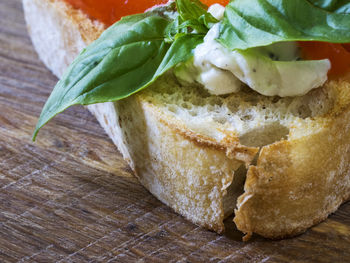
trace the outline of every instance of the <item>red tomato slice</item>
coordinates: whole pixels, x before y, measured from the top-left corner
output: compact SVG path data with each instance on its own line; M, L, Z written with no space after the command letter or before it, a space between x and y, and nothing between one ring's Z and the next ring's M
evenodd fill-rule
M74 7L81 10L92 18L100 21L104 23L109 26L119 20L123 16L139 13L143 12L149 8L155 5L167 3L167 0L64 0L69 3Z
M110 25L119 20L121 17L133 14L141 13L151 7L155 5L164 4L168 2L168 0L64 0L69 3L74 7L81 10L87 14L92 18L96 19L106 24L106 25ZM217 3L224 5L228 4L229 0L202 0L203 3L209 6L210 5Z
M209 6L216 3L220 4L224 6L226 6L229 2L229 0L201 0L201 2L202 2L208 6Z
M331 77L338 77L343 75L350 71L350 44L340 44L321 42L312 41L310 42L299 42L300 48L301 46L302 58L308 60L315 60L326 59L328 58L331 62L331 68L328 74Z

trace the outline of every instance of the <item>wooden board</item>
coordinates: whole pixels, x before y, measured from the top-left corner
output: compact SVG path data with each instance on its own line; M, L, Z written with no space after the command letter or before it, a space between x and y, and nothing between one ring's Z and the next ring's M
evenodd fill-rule
M20 0L0 0L0 262L136 262L222 262L350 262L350 203L344 204L337 212L324 222L314 227L302 235L291 239L272 241L257 237L246 243L241 241L242 234L235 230L231 230L223 236L207 231L188 222L157 200L138 183L112 143L88 111L81 107L73 107L53 120L42 130L36 143L31 143L31 135L41 109L57 79L47 70L37 57L26 31ZM228 220L227 225L234 226Z

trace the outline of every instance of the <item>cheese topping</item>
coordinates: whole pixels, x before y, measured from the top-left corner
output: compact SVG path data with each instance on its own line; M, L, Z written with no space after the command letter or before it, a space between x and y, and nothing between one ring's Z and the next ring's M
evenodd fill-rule
M268 96L297 96L304 95L312 89L322 86L327 79L327 73L330 68L330 63L328 59L321 60L303 61L300 60L299 48L295 42L283 42L264 47L255 48L242 51L237 50L233 51L229 50L215 40L219 36L220 22L211 28L204 39L204 42L196 47L194 51L193 69L179 67L176 71L177 76L186 81L196 81L200 83L212 94L219 95L233 93L239 91L243 83L259 93ZM224 7L216 4L209 8L209 12L218 19L222 19L223 15ZM194 77L190 76L189 72L197 72Z

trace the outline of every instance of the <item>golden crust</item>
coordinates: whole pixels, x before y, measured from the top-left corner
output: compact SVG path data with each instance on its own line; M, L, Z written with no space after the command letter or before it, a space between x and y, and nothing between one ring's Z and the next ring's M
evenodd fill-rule
M67 4L61 0L49 0L49 2L56 6L55 9L62 13L63 16L66 16L71 18L78 27L79 32L80 32L83 39L86 43L90 43L98 38L102 32L106 29L106 26L102 23L96 20L93 20L89 19L87 15L80 10L74 8L68 4Z
M315 131L299 138L280 141L262 148L256 165L249 168L245 185L245 193L238 199L238 207L234 221L239 229L249 235L256 233L268 238L280 238L300 234L313 225L320 222L333 212L345 201L349 200L350 196L350 103L350 84L345 81L334 81L328 84L326 88L333 89L336 95L335 106L328 115L312 121L319 124ZM306 124L297 128L305 131L311 127Z

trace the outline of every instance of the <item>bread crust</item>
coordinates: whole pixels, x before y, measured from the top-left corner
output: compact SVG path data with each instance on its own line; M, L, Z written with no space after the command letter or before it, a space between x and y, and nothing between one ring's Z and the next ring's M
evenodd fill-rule
M311 226L320 222L333 212L344 202L350 199L350 110L349 106L350 96L350 84L346 81L333 81L326 84L326 88L332 90L337 96L332 110L328 115L313 120L312 126L307 121L290 131L289 139L280 141L262 148L256 166L250 166L244 188L245 192L238 200L238 208L235 212L234 221L239 229L249 235L256 233L268 238L281 238L296 235L301 233ZM294 134L299 134L309 130L307 135L294 138Z
M224 231L223 219L237 205L233 203L228 207L224 207L228 187L235 182L235 172L243 164L249 167L243 195L239 197L234 221L239 229L249 236L254 232L269 238L278 238L298 234L324 219L342 203L350 198L350 169L349 165L350 137L346 135L350 128L349 95L350 88L348 83L333 82L327 85L339 95L333 111L327 115L314 120L309 128L310 121L301 122L295 129L291 129L287 139L262 147L255 166L251 164L260 148L241 145L238 136L233 133L227 133L225 138L220 141L189 129L183 121L174 118L147 100L142 92L121 101L87 106L124 156L142 184L160 200L188 219L197 224L220 233ZM59 77L74 58L85 46L98 37L105 27L96 21L92 21L84 14L59 0L23 0L24 10L30 36L39 55L49 69ZM50 32L53 36L47 37L48 30L44 25L50 25ZM329 160L329 152L333 153L333 161ZM300 136L304 130L309 130L304 136Z

